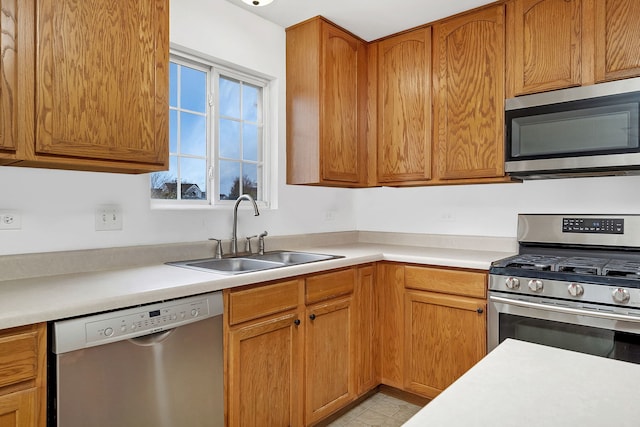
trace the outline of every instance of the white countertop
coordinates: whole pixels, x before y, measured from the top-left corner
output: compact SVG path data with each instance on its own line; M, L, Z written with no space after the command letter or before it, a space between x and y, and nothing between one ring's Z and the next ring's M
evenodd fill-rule
M12 280L0 281L0 329L40 322L54 320L213 291L244 285L383 260L392 261L487 270L493 261L513 254L505 252L431 247L401 246L361 243L343 245L301 248L295 249L344 256L344 258L237 275L222 275L160 264L90 273L80 273Z
M526 426L545 427L567 427L640 426L640 420L636 392L640 383L640 365L519 341L507 339L420 411L406 423L404 427L463 427L479 426L506 427Z

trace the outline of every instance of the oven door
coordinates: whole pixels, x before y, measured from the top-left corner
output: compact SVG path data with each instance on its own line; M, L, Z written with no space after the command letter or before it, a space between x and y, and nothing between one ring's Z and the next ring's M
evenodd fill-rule
M488 316L488 350L490 351L505 339L510 338L635 363L640 363L640 310L585 304L577 304L570 301L562 301L491 292L489 297Z

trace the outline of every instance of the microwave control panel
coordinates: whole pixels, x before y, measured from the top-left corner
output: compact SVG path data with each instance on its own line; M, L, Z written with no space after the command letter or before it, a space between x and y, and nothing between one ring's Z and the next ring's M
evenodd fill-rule
M624 234L624 219L616 218L585 218L573 217L571 218L563 218L562 225L562 229L563 233L582 233L605 234Z

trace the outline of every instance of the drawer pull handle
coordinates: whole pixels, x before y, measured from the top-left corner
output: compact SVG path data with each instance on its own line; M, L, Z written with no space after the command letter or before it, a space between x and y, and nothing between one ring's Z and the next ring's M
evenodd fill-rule
M312 320L314 320L316 317L316 315L314 314L312 314L308 317Z
M300 319L295 319L294 322L295 325L298 326L299 326L301 322Z
M478 314L482 314L484 312L483 308L477 308L477 310L476 310Z

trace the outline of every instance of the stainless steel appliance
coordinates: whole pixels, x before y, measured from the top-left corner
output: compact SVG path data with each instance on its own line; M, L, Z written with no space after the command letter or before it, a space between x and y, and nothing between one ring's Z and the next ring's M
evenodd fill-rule
M505 171L512 176L529 179L581 176L630 175L640 174L640 77L519 97L506 100L505 107Z
M54 392L50 402L50 424L64 427L87 426L99 427L180 426L200 426L215 427L224 425L223 391L222 300L220 291L208 294L55 322L52 325L52 358L55 365Z
M519 254L491 263L489 279L488 329L488 349L492 350L507 337L640 364L640 215L518 215Z

